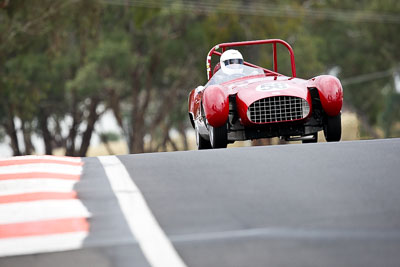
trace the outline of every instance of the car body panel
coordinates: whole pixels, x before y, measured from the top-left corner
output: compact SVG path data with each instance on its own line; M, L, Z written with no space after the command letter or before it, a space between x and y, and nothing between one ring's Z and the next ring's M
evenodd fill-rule
M343 101L343 90L342 86L340 82L336 77L329 75L322 75L311 79L312 83L309 85L315 87L318 89L321 101L322 106L325 112L330 116L335 116L340 113L342 107Z
M211 126L215 127L219 127L223 125L227 121L229 113L229 101L228 99L229 95L227 91L223 86L219 85L211 85L204 90L204 94L202 99L203 103L203 106L207 121Z

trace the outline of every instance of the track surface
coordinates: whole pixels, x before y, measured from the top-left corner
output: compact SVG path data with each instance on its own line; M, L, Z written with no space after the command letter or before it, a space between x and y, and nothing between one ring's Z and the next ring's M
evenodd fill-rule
M161 227L187 266L191 267L202 266L364 266L400 266L400 139L380 140L241 148L118 156L143 194L150 208ZM81 200L93 215L90 221L90 234L80 250L0 258L0 266L150 266L129 229L117 200L110 188L104 169L97 158L86 158L82 178L75 188Z

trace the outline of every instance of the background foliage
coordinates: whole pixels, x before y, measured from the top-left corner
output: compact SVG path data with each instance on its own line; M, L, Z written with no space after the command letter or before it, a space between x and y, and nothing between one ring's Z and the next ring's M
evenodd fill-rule
M171 136L172 128L183 140L183 150L188 148L186 129L190 127L187 115L187 96L191 89L206 82L205 55L212 46L220 42L275 38L287 40L294 47L298 77L309 78L324 73L335 73L343 82L345 93L345 108L356 112L362 123L362 138L400 136L400 96L394 79L399 72L400 42L398 31L400 24L400 2L396 0L370 0L350 1L346 0L270 1L191 1L175 0L153 1L114 0L0 0L0 142L8 142L14 155L34 153L37 148L32 140L33 136L39 136L45 147L45 154L52 154L55 148L64 148L66 155L85 156L98 121L106 111L112 111L131 152L165 151L168 146L180 149ZM271 48L245 51L245 57L250 61L266 66L271 64ZM98 133L104 143L118 138L112 132ZM289 75L288 59L282 56L279 71Z

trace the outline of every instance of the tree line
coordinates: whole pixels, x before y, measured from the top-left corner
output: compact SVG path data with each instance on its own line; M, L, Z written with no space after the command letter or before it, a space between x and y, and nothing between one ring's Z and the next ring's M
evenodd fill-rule
M378 136L377 129L382 129L386 137L399 135L398 124L400 120L399 99L391 71L395 73L399 66L400 52L399 22L395 20L400 11L400 3L394 0L348 1L271 1L267 3L248 1L192 1L164 0L145 4L141 1L62 0L0 0L0 142L8 139L14 155L31 154L37 149L32 141L34 134L43 140L46 154L52 154L55 148L64 148L67 156L86 156L96 123L107 110L112 112L128 145L130 153L165 151L168 145L176 149L188 149L186 129L190 127L187 112L187 97L190 90L206 82L205 55L212 46L220 42L275 38L287 40L294 47L298 77L310 78L319 74L335 71L345 84L345 104L359 115L363 123L363 135ZM271 63L271 49L258 49L244 54L249 60L264 66ZM388 69L390 74L377 77L369 75L358 81L351 78ZM282 73L290 73L284 52L277 51L282 55L280 62ZM171 129L175 129L183 141L183 147L178 147L171 136Z

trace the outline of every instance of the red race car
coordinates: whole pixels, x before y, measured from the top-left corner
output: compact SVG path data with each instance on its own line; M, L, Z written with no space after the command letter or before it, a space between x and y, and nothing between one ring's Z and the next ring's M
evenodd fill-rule
M308 80L297 78L293 50L287 42L277 39L264 40L224 43L217 45L209 51L206 62L208 82L204 85L192 90L189 96L189 115L191 123L196 133L196 141L199 149L218 148L225 148L227 144L237 141L250 140L262 138L280 137L289 141L300 140L304 143L317 142L318 132L323 129L326 141L339 141L341 137L341 111L343 99L343 90L340 82L336 77L328 75L321 75ZM244 61L241 52L230 48L271 43L273 47L273 65L274 71ZM284 46L288 49L291 61L291 77L278 73L277 58L277 44ZM211 61L213 54L220 57L219 63L215 65L213 72L211 72Z

